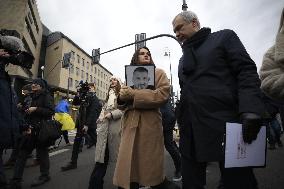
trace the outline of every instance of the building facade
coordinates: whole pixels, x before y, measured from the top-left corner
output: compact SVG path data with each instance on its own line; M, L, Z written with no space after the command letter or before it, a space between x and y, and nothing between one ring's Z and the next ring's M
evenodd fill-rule
M100 64L94 64L90 55L82 49L70 39L61 32L54 32L47 36L46 49L45 63L44 70L44 77L50 85L58 87L59 91L71 95L76 93L80 81L92 83L92 82L96 83L96 89L97 95L100 100L105 100L107 93L109 85L109 80L113 73L110 72ZM69 68L63 68L62 64L64 54L71 52L71 59Z
M22 68L18 66L9 64L7 70L12 79L12 84L19 96L20 95L22 86L26 84L30 80L39 77L44 77L55 92L55 98L65 95L70 93L71 97L75 94L80 81L95 82L97 87L97 95L100 100L105 100L109 85L109 79L113 74L100 64L94 64L92 61L92 57L61 32L52 32L41 22L36 0L0 0L0 29L15 30L20 36L27 51L33 54L35 58L33 66L30 70ZM62 68L62 61L64 53L72 52L73 61L71 63L69 68Z
M10 76L12 76L13 80L21 78L21 79L34 78L38 77L38 72L40 53L41 44L42 40L42 31L43 31L36 2L35 0L0 0L0 18L1 16L0 23L0 29L15 30L20 35L25 47L28 52L32 53L35 59L32 69L29 70L21 68L21 67L10 64L7 69Z

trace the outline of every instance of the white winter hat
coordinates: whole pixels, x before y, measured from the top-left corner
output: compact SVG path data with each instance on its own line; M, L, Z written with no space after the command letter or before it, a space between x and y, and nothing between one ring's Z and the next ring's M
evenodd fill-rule
M110 77L110 82L112 79L116 79L119 83L121 86L123 84L120 78L115 76L111 76L113 77Z

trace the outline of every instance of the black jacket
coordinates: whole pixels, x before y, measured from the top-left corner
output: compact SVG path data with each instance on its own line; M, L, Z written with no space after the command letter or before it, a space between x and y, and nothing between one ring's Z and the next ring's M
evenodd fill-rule
M16 106L15 99L13 98L11 85L9 76L5 70L5 64L3 64L0 59L0 116L0 149L12 147L15 143L16 139L17 138L19 134L19 130L17 118L17 110Z
M54 100L53 98L48 91L44 91L34 94L32 94L32 101L30 107L37 107L37 109L33 112L31 114L27 114L26 117L28 123L32 125L35 129L39 129L40 127L40 122L43 120L47 120L51 119L54 114Z
M255 64L246 51L236 33L231 30L224 30L212 33L209 28L203 28L199 31L183 44L183 55L180 61L179 68L179 80L181 88L181 106L180 145L181 153L187 156L193 156L199 161L219 161L224 159L224 148L221 144L224 142L225 122L238 122L240 114L246 112L256 113L262 115L264 111L264 107L261 101L260 94L260 82Z
M89 104L86 111L87 111L86 117L86 121L84 125L87 125L89 127L95 127L96 129L97 124L96 122L99 117L100 113L102 109L102 107L101 102L100 104L98 97L97 99L96 93L89 93L88 99L89 103Z
M76 121L76 127L78 128L82 128L83 125L85 125L89 127L96 128L97 124L96 122L99 116L102 109L102 106L98 99L96 95L96 93L92 93L90 92L87 94L86 101L82 102L82 100L77 96L74 98L73 103L75 105L80 105L79 112L79 114ZM86 105L86 107L83 106Z

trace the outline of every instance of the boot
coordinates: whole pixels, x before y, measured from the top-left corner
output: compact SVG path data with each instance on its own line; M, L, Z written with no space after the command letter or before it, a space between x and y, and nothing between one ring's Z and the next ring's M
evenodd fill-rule
M277 142L278 146L279 147L283 147L283 144L281 140L280 140Z
M15 163L16 162L10 159L8 161L3 164L5 165L3 165L5 169L9 169L13 167Z
M277 149L276 148L275 144L269 144L269 145L268 149L273 150Z
M12 179L9 183L7 187L7 189L22 189L21 180L16 179Z
M50 177L45 175L42 175L40 176L33 181L31 185L31 187L39 186L49 181L50 179Z
M172 180L175 182L181 181L182 179L181 172L179 171L175 171L175 172L174 176Z
M178 185L168 180L167 179L166 177L163 182L160 184L155 186L151 186L152 189L181 189Z
M65 166L61 167L61 171L67 171L72 169L76 169L77 168L77 164L72 162L70 162Z

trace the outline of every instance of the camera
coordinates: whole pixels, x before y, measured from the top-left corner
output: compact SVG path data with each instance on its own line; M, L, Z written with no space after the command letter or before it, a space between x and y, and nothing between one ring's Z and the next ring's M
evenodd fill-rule
M80 81L79 85L79 89L77 90L79 94L79 98L81 102L84 101L86 101L88 96L88 93L90 89L89 84L86 80L86 82Z
M12 36L10 34L7 30L1 30L0 33L0 49L4 49L5 51L9 53L10 56L6 57L0 57L0 60L6 64L10 64L9 63L20 66L24 68L31 69L34 61L34 59L33 55L29 53L24 51L23 43L22 42L18 37Z

